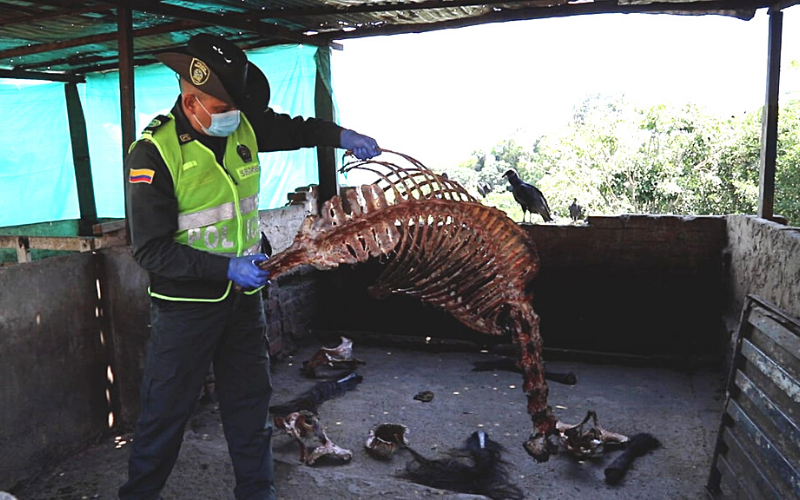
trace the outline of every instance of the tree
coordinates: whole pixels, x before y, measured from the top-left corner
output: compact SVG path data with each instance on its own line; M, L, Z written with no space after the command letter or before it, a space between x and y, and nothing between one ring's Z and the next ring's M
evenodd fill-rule
M515 168L524 180L537 185L544 193L553 212L566 216L569 203L576 197L588 214L653 213L698 215L740 213L755 213L758 191L761 115L759 110L737 117L719 118L692 104L678 107L664 104L640 109L621 96L594 95L578 104L569 123L538 138L529 151L510 140L498 142L489 155L477 150L463 167L474 172L471 182L486 182L497 190L486 200L507 211L513 218L521 214L509 193L505 192L506 182L497 178L508 168ZM800 222L800 103L795 101L781 107L775 211Z

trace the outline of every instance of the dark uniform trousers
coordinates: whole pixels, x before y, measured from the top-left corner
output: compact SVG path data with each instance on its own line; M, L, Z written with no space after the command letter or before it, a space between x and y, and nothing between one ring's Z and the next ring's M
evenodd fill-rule
M215 303L177 302L151 298L151 331L141 389L141 412L136 425L129 464L129 481L119 489L120 500L156 500L176 462L187 422L196 406L199 392L210 364L213 360L221 419L235 473L236 485L234 492L236 500L274 500L271 439L272 429L269 423L268 408L272 391L265 317L261 293L251 295L231 293L225 300Z

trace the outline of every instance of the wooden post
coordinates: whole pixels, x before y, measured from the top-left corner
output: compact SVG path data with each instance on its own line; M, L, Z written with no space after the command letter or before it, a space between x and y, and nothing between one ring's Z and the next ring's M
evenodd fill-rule
M132 10L128 7L118 5L117 10L118 36L119 76L122 143L122 155L123 161L130 146L135 140L135 112L133 46ZM127 184L123 165L123 190L127 192ZM125 203L125 214L127 219L127 203ZM126 239L129 243L130 235L126 233Z
M93 225L98 224L91 168L88 141L85 118L79 97L76 83L66 83L65 92L70 133L80 213L78 236L93 236Z
M318 47L315 56L316 67L315 104L315 113L317 118L335 121L331 82L331 50L329 46L324 47ZM336 169L336 158L335 147L317 147L319 179L319 192L318 201L320 209L325 201L339 194L338 175Z
M123 158L127 153L127 148L135 141L135 116L133 56L132 15L131 9L127 7L118 7L117 15L118 25L119 76Z
M765 219L772 219L774 215L774 198L778 132L779 89L782 35L782 23L783 13L771 7L769 14L768 64L766 98L762 119L762 126L759 189L758 216Z

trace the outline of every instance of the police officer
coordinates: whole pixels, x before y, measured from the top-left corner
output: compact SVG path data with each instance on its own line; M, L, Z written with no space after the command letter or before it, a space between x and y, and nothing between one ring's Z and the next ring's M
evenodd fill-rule
M317 146L340 147L351 150L362 160L380 154L375 140L328 121L277 114L268 107L269 87L266 77L238 47L221 37L203 34L192 37L184 51L160 54L159 59L179 75L181 93L170 113L153 120L125 157L128 219L134 259L150 274L151 328L141 388L141 409L131 449L128 481L118 490L121 500L157 500L178 456L184 431L209 365L213 361L221 418L236 478L234 493L236 500L274 500L271 436L268 414L271 387L265 317L260 289L268 283L269 274L256 265L268 257L259 251L258 202L260 167L257 153ZM235 293L234 283L247 291Z

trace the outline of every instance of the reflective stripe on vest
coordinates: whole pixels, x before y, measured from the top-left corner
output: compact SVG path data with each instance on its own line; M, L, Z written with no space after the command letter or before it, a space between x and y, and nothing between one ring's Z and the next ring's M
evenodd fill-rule
M181 231L204 227L220 221L232 219L236 216L235 204L232 201L219 206L210 208L192 213L180 214L178 218L178 230ZM258 205L258 194L250 197L240 200L240 209L242 213L247 213L256 210Z
M255 255L261 253L260 244L256 244L244 250L242 254L244 256L251 255ZM218 252L212 251L208 253L212 253L218 255L230 257L230 254L226 252Z

